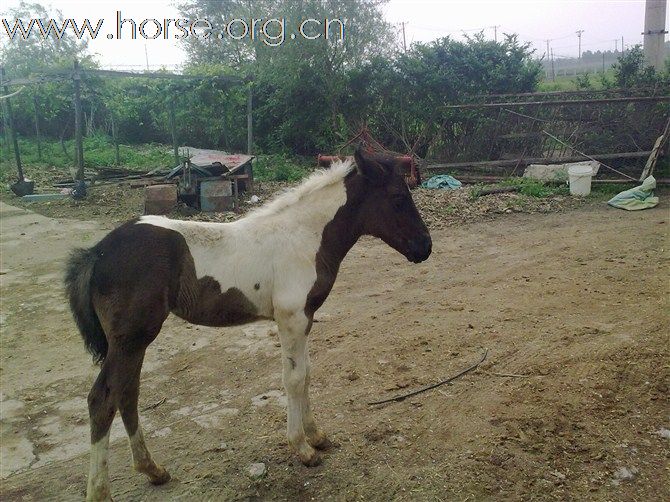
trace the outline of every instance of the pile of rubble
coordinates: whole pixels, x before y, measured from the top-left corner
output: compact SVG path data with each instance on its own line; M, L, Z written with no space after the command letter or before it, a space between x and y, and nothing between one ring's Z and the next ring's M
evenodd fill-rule
M475 189L465 188L458 190L432 190L419 188L412 191L415 202L427 225L431 228L441 228L454 223L472 222L493 217L500 214L513 213L542 213L557 212L584 204L586 199L557 195L540 198L514 193L500 193L477 197Z
M557 195L542 198L523 195L518 193L502 193L483 196L477 196L474 189L468 187L458 190L435 190L419 188L412 190L414 200L427 225L433 229L442 228L455 223L466 223L494 217L501 214L518 213L542 213L557 212L584 204L586 199ZM248 196L241 201L241 214L236 214L231 212L217 213L198 213L190 215L178 214L173 216L201 221L226 222L236 220L249 211L273 198L278 193L292 186L290 183L264 182L255 186L255 194L259 200L252 202Z

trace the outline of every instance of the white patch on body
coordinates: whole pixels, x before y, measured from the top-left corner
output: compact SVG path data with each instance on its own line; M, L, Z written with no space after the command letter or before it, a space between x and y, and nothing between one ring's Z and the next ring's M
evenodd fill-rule
M197 278L210 276L218 282L223 293L231 288L237 288L257 307L259 316L273 318L275 309L300 310L304 308L307 295L316 279L315 257L320 246L324 228L334 217L338 209L346 203L345 176L354 168L351 161L335 163L330 169L317 172L299 186L280 195L276 199L239 220L231 223L216 223L173 220L162 216L144 216L137 222L171 229L180 233L185 239L194 260Z

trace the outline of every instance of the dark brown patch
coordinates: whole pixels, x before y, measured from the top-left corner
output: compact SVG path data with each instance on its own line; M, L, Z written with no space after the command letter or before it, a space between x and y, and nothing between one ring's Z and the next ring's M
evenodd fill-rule
M342 261L350 249L362 235L371 235L379 238L413 262L419 262L427 259L430 254L432 245L429 233L417 210L396 159L392 156L367 154L358 149L355 154L357 170L350 173L344 180L347 198L345 204L339 208L333 219L324 228L320 245L316 257L316 267L317 277L307 297L304 312L310 320L314 313L325 301L333 286Z
M90 250L77 252L71 257L66 281L73 311L88 347L102 363L101 371L88 397L92 442L96 442L106 435L112 422L115 411L119 410L129 435L134 434L138 426L137 406L140 372L146 347L155 339L170 311L191 322L213 326L225 326L243 323L255 319L257 308L239 289L231 288L222 293L219 283L211 277L197 278L193 259L184 237L174 230L131 221L112 231ZM87 280L90 286L84 287L80 284Z
M361 189L359 177L352 173L344 180L347 193L347 202L339 208L334 218L324 228L320 245L315 259L317 277L307 297L305 308L305 314L310 319L326 300L336 279L341 262L362 234L359 228L353 224L356 210L356 205L352 202L355 198L354 193Z
M215 279L209 276L197 278L193 259L190 252L184 255L181 270L179 291L176 304L172 310L174 314L192 323L209 326L231 326L249 322L257 318L257 308L239 289L234 287L222 292L220 285Z
M183 281L177 307L172 311L176 315L195 324L218 327L238 325L257 319L257 308L239 289L234 287L222 292L219 283L211 277L205 276L192 283L188 283L189 279Z
M255 291L256 290L259 290L260 288L260 283L256 283L254 286Z

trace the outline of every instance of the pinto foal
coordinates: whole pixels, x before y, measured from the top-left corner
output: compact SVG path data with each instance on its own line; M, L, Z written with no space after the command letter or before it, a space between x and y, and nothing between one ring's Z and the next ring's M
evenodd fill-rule
M321 460L317 450L327 448L330 442L317 426L310 406L308 393L310 374L307 339L315 312L327 298L345 255L362 235L377 236L414 263L426 260L431 252L431 237L415 206L407 186L393 158L356 151L354 161L336 162L331 168L312 175L304 183L236 222L219 224L172 220L164 217L146 216L113 230L93 248L75 250L69 260L65 281L72 311L87 348L103 366L88 396L91 433L91 450L87 500L109 500L111 495L107 463L110 427L118 409L129 437L135 467L157 485L171 479L166 470L154 462L145 444L138 416L139 379L145 352L170 312L192 323L210 326L230 326L265 318L277 321L282 350L283 380L288 400L287 440L305 465L315 465Z

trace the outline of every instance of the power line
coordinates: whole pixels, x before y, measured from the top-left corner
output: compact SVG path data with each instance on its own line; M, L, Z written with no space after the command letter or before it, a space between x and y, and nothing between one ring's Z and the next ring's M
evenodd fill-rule
M459 29L451 30L443 28L434 27L423 25L414 25L418 28L424 30L450 34L453 33L479 32L484 31L486 27L479 28L465 29Z

